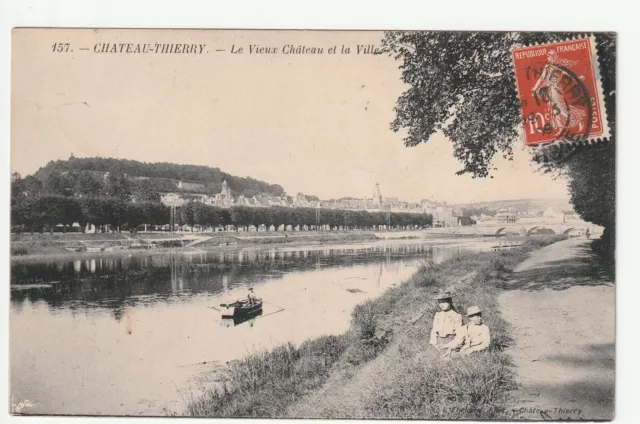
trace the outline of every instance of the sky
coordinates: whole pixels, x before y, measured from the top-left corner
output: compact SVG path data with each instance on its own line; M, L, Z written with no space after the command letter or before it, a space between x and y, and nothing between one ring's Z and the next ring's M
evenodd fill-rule
M52 160L96 156L216 167L233 175L251 177L282 186L290 196L301 192L325 199L344 197L370 197L377 182L383 196L415 201L427 198L451 203L530 198L568 199L566 182L536 172L525 146L516 146L513 162L496 157L493 180L454 175L463 166L453 158L452 144L439 132L425 144L409 148L403 146L402 134L390 131L396 99L406 88L400 80L399 62L387 56L356 54L356 45L379 45L382 32L141 30L23 29L13 31L11 146L10 169L26 176ZM152 54L94 53L96 43L205 44L203 54ZM324 47L324 55L283 55L283 45ZM250 44L279 48L278 54L248 54ZM53 53L53 43L69 42L73 52ZM340 54L342 46L351 47L351 54ZM244 47L244 54L230 53ZM327 53L335 45L337 54Z

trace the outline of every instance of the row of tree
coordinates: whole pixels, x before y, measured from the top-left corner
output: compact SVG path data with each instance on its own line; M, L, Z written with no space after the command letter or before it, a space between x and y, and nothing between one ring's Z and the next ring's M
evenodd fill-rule
M169 225L172 218L170 208L158 202L128 202L116 197L96 196L77 197L47 194L26 197L12 205L12 225L22 227L30 231L48 226L52 232L55 226L63 225L64 231L75 223L79 224L82 231L89 224L102 229L108 225L113 231L119 231L125 226L133 231L142 224L157 225ZM324 209L275 207L267 208L252 208L239 206L225 209L194 202L190 202L176 209L173 225L203 228L225 226L244 227L265 225L277 227L281 225L302 226L321 226L342 227L350 229L366 229L386 225L397 227L417 226L421 227L432 226L432 216L427 214L393 213Z
M169 207L157 202L127 202L115 197L94 196L78 197L45 194L26 198L11 206L12 226L22 226L31 231L47 226L52 231L54 227L60 224L64 226L64 231L75 223L79 224L82 230L90 223L97 228L108 226L117 231L126 224L130 228L135 228L142 224L163 225L169 223L170 213Z
M190 226L211 227L232 225L236 227L244 227L264 225L268 227L281 225L302 226L319 226L344 227L350 229L368 229L380 226L402 227L413 226L426 227L432 225L432 216L428 214L372 212L360 210L346 210L278 207L262 208L256 208L237 206L226 209L210 206L200 203L192 202L178 208L179 221Z

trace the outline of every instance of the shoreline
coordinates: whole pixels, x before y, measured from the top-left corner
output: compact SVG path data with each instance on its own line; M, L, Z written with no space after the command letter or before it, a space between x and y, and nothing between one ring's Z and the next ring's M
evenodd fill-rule
M12 235L10 260L12 265L60 260L93 259L133 255L150 256L171 253L190 253L230 251L243 249L315 246L331 243L355 244L365 242L414 240L431 241L474 239L482 237L471 235L425 233L422 229L384 232L376 231L333 231L307 233L295 232L286 232L250 237L238 236L238 233L231 233L208 235L186 233L171 237L158 237L166 234L146 233L139 233L133 237L127 234L108 233L109 238L98 238L106 234L73 234L69 237L63 234L40 234L26 236L32 240L13 240L13 238L23 238L23 235ZM136 248L127 247L127 244L138 242L150 243L179 241L187 244L207 237L211 238L191 246L169 247ZM105 248L113 250L93 251L64 251L68 247L75 246L83 242L113 244ZM14 254L13 249L24 249L25 254ZM81 242L78 236L84 236Z
M192 400L182 414L193 417L311 418L378 419L508 419L508 392L516 387L509 357L504 351L511 342L511 330L499 311L497 297L511 272L534 251L565 238L560 236L531 239L516 248L497 252L468 253L418 271L414 276L376 298L359 305L353 310L351 328L344 334L310 339L298 346L286 344L269 351L252 353L230 364L223 382L209 388L201 395ZM447 362L428 343L431 318L436 310L435 302L426 302L435 292L446 288L456 294L455 306L460 310L472 305L481 305L485 311L483 315L492 332L492 343L488 351ZM422 314L419 324L411 324Z

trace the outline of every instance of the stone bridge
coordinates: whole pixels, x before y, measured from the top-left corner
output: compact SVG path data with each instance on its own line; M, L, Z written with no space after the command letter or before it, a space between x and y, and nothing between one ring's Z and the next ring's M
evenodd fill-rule
M530 235L538 233L548 233L552 232L557 235L567 234L568 235L584 235L588 229L591 234L595 235L601 232L600 228L585 222L578 222L576 223L550 224L546 223L526 224L506 224L491 226L478 226L475 228L484 235L505 235L509 234Z

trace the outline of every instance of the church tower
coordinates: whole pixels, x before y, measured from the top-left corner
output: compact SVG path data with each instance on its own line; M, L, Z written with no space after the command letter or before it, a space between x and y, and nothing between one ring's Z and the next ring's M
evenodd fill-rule
M221 198L225 200L230 200L232 196L231 195L230 188L229 190L228 185L225 178L225 180L223 180L222 187L220 195Z
M379 183L376 183L376 184L373 196L373 203L376 205L381 205L382 203L382 197L380 192Z

